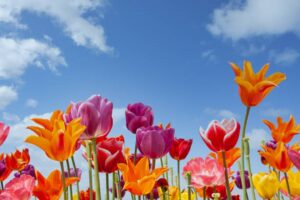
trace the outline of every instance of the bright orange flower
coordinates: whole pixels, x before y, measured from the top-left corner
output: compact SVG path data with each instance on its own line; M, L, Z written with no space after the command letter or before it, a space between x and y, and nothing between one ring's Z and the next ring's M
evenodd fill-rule
M61 177L61 173L59 170L55 170L50 173L50 174L46 179L41 173L37 171L36 174L37 184L34 189L33 191L33 195L37 197L38 199L47 200L59 200L60 197L63 191L63 186ZM66 186L68 186L80 180L76 177L65 178Z
M25 142L27 142L35 145L44 151L49 158L53 160L61 162L71 157L74 153L76 149L76 145L77 141L85 129L85 126L81 125L81 119L74 119L69 124L65 124L62 118L60 113L57 111L52 114L51 120L37 119L33 120L44 127L44 128L32 126L28 127L31 130L36 133L36 135L32 135L26 138Z
M127 159L127 164L122 163L117 165L120 171L121 171L124 179L125 184L123 189L125 189L135 195L140 195L149 194L152 190L158 177L168 170L167 168L158 168L152 171L150 171L149 166L149 162L148 158L144 157L135 165L130 159Z
M226 159L226 163L228 168L229 168L239 159L241 155L241 151L240 148L236 148L238 147L231 149L225 153ZM222 152L220 151L218 152L213 152L209 153L209 157L210 156L216 160L217 160L220 165L223 165Z
M0 165L3 165L1 166L0 175L0 181L3 181L8 178L9 175L11 174L12 170L11 168L7 166L6 160L6 156L8 156L3 153L1 153L0 156Z
M288 152L286 145L282 142L278 142L275 149L262 145L262 149L263 147L264 151L259 151L259 153L266 161L269 165L280 171L286 172L290 170L293 166L293 165L288 155L287 150ZM290 147L288 148L296 151L300 150L300 146L297 143Z
M251 62L247 61L244 61L244 70L240 69L236 64L230 63L231 66L235 74L235 81L239 87L239 91L241 99L244 105L249 106L255 106L259 104L276 86L286 79L285 74L277 72L267 77L265 77L269 67L269 64L264 65L256 75L253 70Z
M30 157L28 149L26 148L27 149L23 149L21 153L19 150L17 150L11 154L6 156L6 162L7 166L13 170L21 171L22 170L27 166L30 161Z
M284 122L282 118L280 117L277 118L277 127L271 122L267 120L263 120L263 121L269 128L272 134L273 139L277 142L289 143L293 138L294 136L295 135L300 133L300 124L296 124L295 120L293 116L290 116L290 117L289 121L285 122Z

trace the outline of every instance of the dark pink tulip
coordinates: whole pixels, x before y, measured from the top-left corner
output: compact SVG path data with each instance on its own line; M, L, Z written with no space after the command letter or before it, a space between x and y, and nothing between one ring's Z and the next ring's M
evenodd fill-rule
M140 128L138 129L136 133L136 140L137 146L140 152L149 158L154 159L160 158L167 154L171 148L174 137L175 130L172 128L168 128L164 129L158 126L151 126L151 127L144 128L146 127Z
M240 125L235 119L227 120L229 119L225 119L220 122L216 120L212 121L208 126L208 127L205 132L201 127L200 130L200 135L205 143L211 150L215 152L222 151L227 151L233 148L236 144L238 140L240 132Z
M10 127L6 125L2 122L0 122L0 145L2 145L6 139L9 133Z
M106 137L112 128L113 122L112 113L113 107L113 103L104 98L98 95L94 95L84 102L72 103L72 107L69 114L64 115L64 120L67 124L70 121L75 118L82 118L82 124L86 126L86 130L80 139L88 139L102 137Z
M288 155L290 159L297 169L300 170L300 153L294 150L288 150Z
M133 104L129 104L125 113L126 119L126 123L127 129L131 131L132 133L136 133L136 132L138 128L152 126L153 122L153 115L152 108L149 106L147 106L142 103L137 103Z

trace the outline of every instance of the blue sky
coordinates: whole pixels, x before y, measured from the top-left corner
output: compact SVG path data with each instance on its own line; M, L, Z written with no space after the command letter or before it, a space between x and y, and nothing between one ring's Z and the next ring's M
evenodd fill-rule
M298 90L299 83L300 45L300 16L299 12L300 2L296 0L193 1L141 1L91 0L65 1L19 0L13 3L8 0L0 1L0 75L1 119L12 126L12 133L5 145L0 148L8 153L16 147L22 147L22 140L30 133L24 129L29 123L30 115L44 115L56 109L65 109L70 101L84 100L93 94L101 94L113 102L116 109L114 116L116 120L112 135L122 133L126 135L126 144L131 145L134 137L125 129L124 110L127 104L140 101L153 107L155 115L155 122L171 122L176 131L176 137L194 138L194 144L190 157L205 156L208 151L198 135L199 126L206 128L210 120L233 116L242 122L245 109L241 103L234 80L234 75L228 63L232 61L242 66L243 59L251 60L256 71L265 63L271 63L269 74L279 70L287 75L287 79L266 98L264 102L254 109L250 117L248 132L253 142L253 163L258 160L257 151L259 140L269 138L268 128L260 121L265 118L274 121L279 114L287 119L291 113L300 122L299 108L300 96ZM51 169L37 164L39 169L47 171ZM263 169L259 163L254 165L255 170ZM36 148L29 146L32 152L38 152ZM42 154L34 153L37 158Z

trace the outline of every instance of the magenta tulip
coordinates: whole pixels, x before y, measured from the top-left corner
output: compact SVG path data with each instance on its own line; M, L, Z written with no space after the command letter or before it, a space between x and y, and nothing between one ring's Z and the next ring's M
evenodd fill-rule
M297 169L300 170L300 153L294 150L288 150L288 155L290 159Z
M147 106L142 103L136 103L134 104L129 104L125 113L126 119L126 123L127 129L131 131L132 133L136 133L137 129L143 127L147 127L152 126L153 122L153 115L152 108L149 106Z
M72 107L69 114L64 115L64 120L67 124L71 120L75 118L82 118L82 124L86 126L86 131L82 134L81 139L89 139L101 137L106 137L110 131L112 127L113 123L112 113L113 109L113 103L98 95L94 95L84 102L72 103Z
M2 122L0 122L0 146L3 144L7 137L9 133L10 127L6 125Z
M211 150L215 152L222 151L227 151L233 148L236 144L238 140L240 132L240 124L234 119L229 120L225 119L220 122L216 120L212 121L209 125L205 132L201 127L200 130L200 135L205 143Z
M155 159L160 158L167 154L171 148L174 137L175 130L173 128L169 128L163 129L162 127L156 126L150 126L152 127L143 128L139 128L136 133L136 138L137 146L141 153L148 157L148 158Z

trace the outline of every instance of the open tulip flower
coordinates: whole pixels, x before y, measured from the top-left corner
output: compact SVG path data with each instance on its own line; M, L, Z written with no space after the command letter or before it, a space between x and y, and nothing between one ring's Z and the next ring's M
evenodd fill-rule
M295 135L300 133L300 124L296 124L295 120L293 116L292 117L291 115L289 120L290 121L284 122L282 118L280 117L277 118L277 127L271 122L267 120L263 120L263 121L269 128L272 134L273 139L277 142L289 143L293 138Z
M152 126L154 117L153 115L152 108L149 106L147 106L142 103L137 103L133 104L129 104L125 112L126 120L126 125L127 129L131 131L132 133L136 133L136 132L138 128Z
M2 122L0 122L0 146L3 144L7 137L9 133L10 129L10 127L6 125Z
M52 127L48 129L44 125L44 128L32 126L28 127L32 131L37 135L32 135L26 138L25 142L35 145L44 151L49 158L53 160L61 162L71 157L74 153L76 149L76 145L79 138L84 131L86 127L81 124L81 119L73 119L70 123L66 124L62 118L62 115L57 115L55 111L52 116L50 121L54 121Z
M257 174L254 174L253 177L252 176L254 186L260 197L264 199L272 199L278 191L280 187L280 184L276 174L273 170L270 174L261 172Z
M239 91L241 100L245 106L249 107L253 106L257 106L270 92L284 80L287 78L283 73L277 72L267 77L265 77L269 67L269 64L264 65L260 70L260 71L255 74L253 70L251 62L247 61L244 61L244 70L240 69L236 64L230 63L231 66L235 74L235 81L239 87Z
M59 200L60 197L63 191L63 186L61 173L59 170L55 170L50 173L50 174L46 179L40 172L36 171L37 184L34 188L33 191L33 195L37 197L38 199L43 200ZM66 186L68 186L74 183L80 179L76 177L69 177L71 178L66 178L65 181Z
M233 148L236 144L238 140L240 133L240 125L235 119L227 120L229 119L225 119L220 122L216 120L214 120L209 124L207 129L205 130L200 127L200 135L205 143L208 147L210 149L215 152L222 151L227 151Z
M12 170L21 171L27 166L30 161L29 149L24 149L21 151L17 150L13 153L9 155L6 156L6 163Z
M169 151L171 157L176 160L184 160L188 154L191 148L193 141L192 139L186 140L182 138L177 138L175 137L172 144L170 151L170 153Z
M157 179L164 173L169 170L166 168L157 168L151 171L150 172L149 165L149 161L147 157L143 157L140 161L138 161L136 165L129 159L127 159L127 163L126 164L124 163L118 164L118 168L122 173L124 181L125 182L124 189L128 190L131 193L135 195L145 195L150 193L154 187Z

